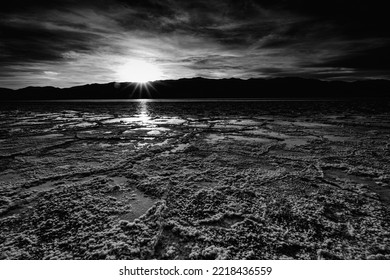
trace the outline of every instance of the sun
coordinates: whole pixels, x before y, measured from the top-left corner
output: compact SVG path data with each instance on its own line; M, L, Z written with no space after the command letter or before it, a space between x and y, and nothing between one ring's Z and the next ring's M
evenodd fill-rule
M162 75L161 70L157 66L147 62L139 60L131 60L120 66L117 70L117 76L120 82L125 82L146 83L161 79Z

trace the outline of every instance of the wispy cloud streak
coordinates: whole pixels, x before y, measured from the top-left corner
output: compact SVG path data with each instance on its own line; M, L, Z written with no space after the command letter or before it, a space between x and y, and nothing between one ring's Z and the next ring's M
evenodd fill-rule
M29 1L15 0L0 11L0 86L16 88L32 85L50 85L62 87L88 83L102 83L118 80L117 69L131 59L142 60L155 65L162 71L164 80L198 76L213 78L239 78L297 76L330 79L390 78L389 70L390 60L388 50L390 46L390 37L385 26L389 23L380 6L372 1L359 4L346 1L341 4L336 1L262 1L250 0L238 1L226 0L208 1L204 0L188 1L171 0L163 1L152 0L136 1L115 0L81 1L64 0L44 1Z

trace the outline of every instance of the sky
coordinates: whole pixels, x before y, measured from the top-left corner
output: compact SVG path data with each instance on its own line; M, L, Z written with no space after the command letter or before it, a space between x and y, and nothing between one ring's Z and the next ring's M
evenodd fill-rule
M390 18L384 1L300 0L165 0L87 0L83 1L67 0L13 0L0 3L0 87L19 88L30 86L48 86L65 87L93 83L158 80L200 77L217 79L222 78L267 78L292 76L330 80L390 79Z

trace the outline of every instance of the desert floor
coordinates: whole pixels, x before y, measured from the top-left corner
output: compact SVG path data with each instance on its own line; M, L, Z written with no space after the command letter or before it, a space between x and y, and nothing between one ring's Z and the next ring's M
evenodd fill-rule
M390 106L388 102L322 102L318 101L270 102L198 102L70 103L25 103L0 105L0 258L5 259L291 259L390 259Z

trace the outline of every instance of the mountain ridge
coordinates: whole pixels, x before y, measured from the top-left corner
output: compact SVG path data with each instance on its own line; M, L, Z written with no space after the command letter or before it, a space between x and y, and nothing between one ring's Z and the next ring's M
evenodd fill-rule
M31 86L14 90L0 87L0 100L57 100L80 99L167 99L176 98L180 99L203 98L314 98L328 98L332 99L343 98L383 98L388 99L390 95L390 81L386 80L333 81L328 81L295 77L262 78L240 79L235 78L217 79L210 79L200 77L184 78L176 80L163 80L155 81L144 84L121 82L113 82L101 84L97 83L81 85L65 88L61 88L49 86L41 87Z

